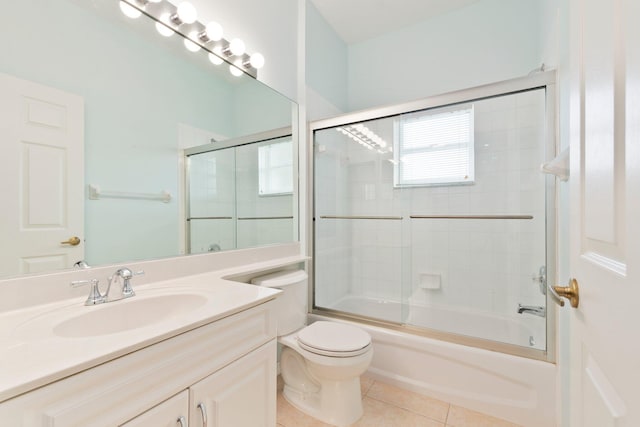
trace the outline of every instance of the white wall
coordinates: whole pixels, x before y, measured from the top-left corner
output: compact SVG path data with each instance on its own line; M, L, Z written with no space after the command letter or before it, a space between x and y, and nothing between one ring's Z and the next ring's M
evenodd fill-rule
M558 93L557 118L558 122L557 129L558 145L561 150L569 147L569 17L570 9L568 0L544 0L543 5L541 27L542 61L550 67L557 69ZM558 395L562 404L557 405L558 409L557 422L558 426L569 426L569 403L571 361L569 324L570 320L570 310L557 310L557 364L559 368L558 383ZM555 284L565 285L570 277L570 260L569 211L570 207L569 192L569 183L558 182L557 212L557 265L556 276L547 278Z
M330 26L311 2L306 0L306 48L309 53L306 58L306 84L314 97L307 100L310 110L310 120L326 117L319 108L325 102L340 111L347 111L348 107L348 49L346 44Z
M541 2L537 0L482 0L464 8L360 43L349 45L349 111L419 99L432 95L522 76L540 65L540 12Z

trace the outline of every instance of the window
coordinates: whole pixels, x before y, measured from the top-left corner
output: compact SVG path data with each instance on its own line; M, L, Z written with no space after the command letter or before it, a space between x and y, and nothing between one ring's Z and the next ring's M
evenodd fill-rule
M274 142L264 145L258 147L259 190L259 196L265 196L291 194L293 191L293 149L291 140Z
M454 108L423 111L403 115L395 122L394 173L394 185L398 187L472 183L474 179L474 114L473 106L462 107L458 106Z

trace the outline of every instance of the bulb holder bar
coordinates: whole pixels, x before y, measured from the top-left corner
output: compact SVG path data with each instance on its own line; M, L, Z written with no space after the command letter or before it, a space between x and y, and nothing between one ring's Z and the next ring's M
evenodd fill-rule
M172 30L177 34L201 47L206 52L212 54L218 57L229 65L235 67L252 78L257 79L258 70L250 64L250 55L246 53L239 55L233 55L229 49L230 41L223 38L217 41L210 40L206 33L206 26L197 20L190 24L184 23L178 16L176 6L166 0L162 0L158 2L152 2L148 0L120 0L136 9L156 22ZM168 22L163 21L159 18L167 13L170 17ZM197 34L197 38L192 38L187 35L193 33ZM213 51L218 47L222 48L217 52Z

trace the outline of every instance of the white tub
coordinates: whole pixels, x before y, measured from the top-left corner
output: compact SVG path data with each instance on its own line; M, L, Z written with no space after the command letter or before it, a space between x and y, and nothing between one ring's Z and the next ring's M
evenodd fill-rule
M545 346L545 334L546 326L544 318L525 314L517 314L503 315L467 309L461 310L459 308L409 303L404 309L399 302L356 296L345 296L327 308L354 314L371 317L377 319L423 327L445 332L532 348L544 350Z
M526 427L555 427L556 366L550 363L438 340L385 328L356 323L372 336L374 347L374 357L369 372L371 376L415 392L511 421ZM312 314L309 321L324 320L344 321ZM399 315L397 306L389 305L386 313L395 316ZM377 310L383 310L383 306L391 303L377 305ZM360 309L366 303L361 300Z

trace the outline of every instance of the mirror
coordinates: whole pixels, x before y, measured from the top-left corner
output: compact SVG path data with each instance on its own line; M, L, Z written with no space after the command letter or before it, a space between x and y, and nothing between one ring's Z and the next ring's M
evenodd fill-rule
M185 182L185 149L205 145L216 147L223 141L293 126L298 111L295 103L248 75L232 76L227 65L213 66L205 51L187 52L178 33L166 38L157 33L153 20L145 16L133 20L122 15L116 0L25 0L7 3L0 42L0 90L13 93L15 87L24 85L30 89L13 99L2 92L2 112L16 112L15 123L25 118L33 128L23 135L12 131L10 119L0 119L1 151L12 167L0 167L0 179L6 202L14 204L11 214L6 207L0 231L1 240L15 243L4 247L0 259L0 277L66 268L83 259L91 266L129 261L161 258L188 253ZM60 145L54 130L77 142L75 159ZM22 251L22 240L47 243L41 253L34 255ZM289 233L288 240L297 240L297 228ZM295 216L297 209L290 204L289 215ZM73 236L80 237L80 243L73 246ZM29 236L18 238L15 229ZM266 242L252 241L246 245L258 245ZM295 136L291 150L297 153ZM67 192L66 185L80 189ZM45 97L52 94L54 102Z
M223 250L238 249L292 241L296 235L295 206L293 174L294 159L291 134L289 128L263 133L235 141L240 145L234 145L234 141L225 142L228 148L196 147L187 151L187 184L189 199L187 206L187 229L188 249L190 253L213 252Z

